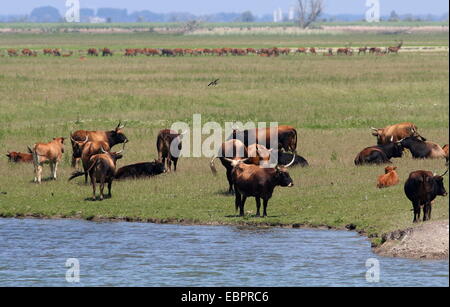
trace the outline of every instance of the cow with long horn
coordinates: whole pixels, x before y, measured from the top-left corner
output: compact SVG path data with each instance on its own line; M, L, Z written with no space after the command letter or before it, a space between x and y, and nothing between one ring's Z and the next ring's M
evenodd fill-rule
M73 152L72 157L72 167L75 167L79 161L81 157L81 150L77 142L84 142L88 137L88 141L106 142L111 149L114 145L123 143L124 144L128 142L128 139L123 132L124 126L120 121L115 129L108 131L98 130L100 131L77 130L71 134L71 140Z
M271 197L276 186L289 187L293 187L293 181L288 173L287 168L293 164L295 159L294 159L287 165L283 166L277 165L274 167L261 167L257 165L243 163L249 158L236 160L225 158L233 165L232 176L233 183L235 190L235 206L236 212L239 208L239 215L244 217L244 207L247 197L255 197L257 211L255 216L260 217L261 198L263 201L263 217L267 216L267 208L268 202Z
M396 142L404 138L412 136L420 138L424 141L427 140L421 136L418 132L417 126L414 124L409 122L405 122L401 123L387 126L383 128L377 128L371 127L372 133L373 136L377 137L377 144L382 145L387 144L392 142Z
M122 158L122 152L125 150L121 150L118 152L113 152L105 151L103 147L100 148L100 153L94 155L90 157L87 170L84 172L74 172L69 179L69 181L76 177L84 175L85 173L89 174L93 190L93 200L96 201L96 183L100 183L100 196L99 200L104 200L104 187L106 182L108 185L108 198L112 197L111 194L112 183L115 177L117 160Z

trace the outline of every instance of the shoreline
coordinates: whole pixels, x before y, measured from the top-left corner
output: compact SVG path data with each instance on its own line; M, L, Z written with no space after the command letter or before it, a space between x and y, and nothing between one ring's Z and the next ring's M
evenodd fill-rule
M217 221L205 222L186 219L169 218L165 219L153 218L127 217L113 217L91 216L88 217L59 215L49 216L38 214L19 214L8 216L0 213L0 218L9 219L7 218L25 219L60 220L64 219L75 220L81 220L95 222L134 222L143 223L166 224L188 226L224 226L268 228L275 227L283 228L302 229L330 230L341 231L354 231L361 236L364 236L371 244L371 249L373 253L379 256L397 258L424 260L449 260L449 251L448 231L449 219L443 220L430 221L425 224L421 223L414 227L397 230L381 235L382 240L380 244L376 244L370 240L370 238L364 230L358 230L352 223L341 228L324 225L313 225L298 223L291 224L275 223L240 222L236 223L219 222ZM435 240L420 240L421 237L428 237L430 232L436 233L435 225L442 226L447 229L446 239L446 246L435 246ZM438 240L437 244L440 245L442 240ZM419 242L415 241L418 236Z

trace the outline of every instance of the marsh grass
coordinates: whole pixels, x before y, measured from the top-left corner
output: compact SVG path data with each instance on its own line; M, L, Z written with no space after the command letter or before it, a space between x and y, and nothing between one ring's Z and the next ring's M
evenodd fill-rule
M419 169L444 171L444 160L418 161L408 157L393 160L401 179L401 185L382 190L376 189L376 177L383 172L383 166L355 167L352 160L360 150L375 143L369 128L404 121L415 122L423 135L440 144L448 143L448 53L409 53L385 57L355 56L351 57L293 56L273 58L245 57L182 57L171 58L149 57L126 58L121 56L92 58L82 61L77 57L0 58L0 148L25 152L28 145L60 136L68 137L70 131L78 129L113 129L119 120L126 122L125 132L130 140L119 166L156 158L156 133L176 121L192 122L192 114L201 113L203 122L215 121L221 124L230 121L275 121L297 127L299 132L299 151L310 163L310 168L294 168L290 171L295 184L293 188L277 188L268 208L268 219L255 218L255 201L249 198L245 209L248 213L245 218L235 217L234 198L225 194L227 186L223 168L219 166L219 176L213 177L209 170L209 158L181 158L178 172L143 180L113 182L113 198L98 202L85 200L91 196L91 187L83 184L81 178L69 183L67 179L72 171L69 165L71 148L67 146L57 180L37 185L32 183L33 175L32 165L16 165L8 163L5 156L0 157L0 193L0 212L2 216L34 215L91 218L95 217L156 219L202 223L251 224L265 223L277 225L304 224L312 226L326 225L339 228L352 224L364 231L377 243L382 232L412 226L411 205L403 193L403 183L411 171ZM55 47L60 40L65 45L86 49L100 37L100 46L109 41L118 48L148 44L143 35L113 36L80 36L58 34L54 37L46 36ZM38 37L7 36L8 47L49 44ZM434 202L433 219L448 218L448 198L439 198ZM198 43L175 37L163 37L167 46L185 46ZM221 41L213 39L209 44L240 46L249 43L240 39ZM286 37L280 39L258 39L258 45L278 45ZM208 89L207 84L216 77L221 80L217 87ZM49 176L49 168L45 167L43 176Z

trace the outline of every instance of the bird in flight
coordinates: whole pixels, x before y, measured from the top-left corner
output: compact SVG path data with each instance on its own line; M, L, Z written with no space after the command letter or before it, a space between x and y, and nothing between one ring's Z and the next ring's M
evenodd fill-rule
M214 85L214 86L218 84L217 81L218 83L219 79L217 79L213 81L208 84L208 86Z

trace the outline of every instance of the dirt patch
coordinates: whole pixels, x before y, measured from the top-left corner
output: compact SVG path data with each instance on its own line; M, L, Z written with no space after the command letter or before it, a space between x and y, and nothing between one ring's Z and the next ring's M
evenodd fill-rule
M382 256L421 259L448 259L449 255L449 220L443 220L441 221L436 221L426 222L416 227L409 228L405 230L397 230L382 237L385 242L378 247L374 248L374 252Z

